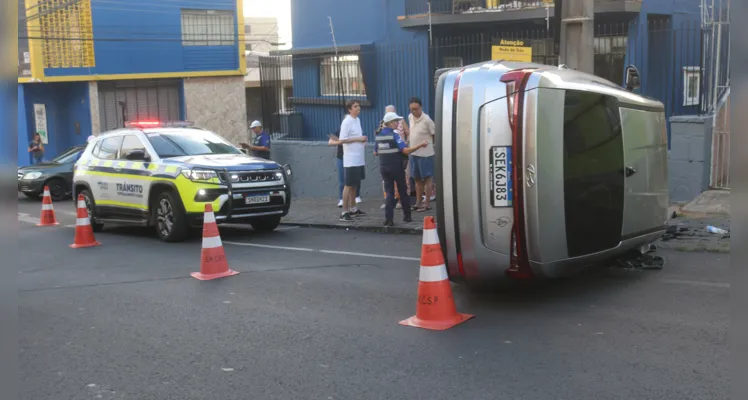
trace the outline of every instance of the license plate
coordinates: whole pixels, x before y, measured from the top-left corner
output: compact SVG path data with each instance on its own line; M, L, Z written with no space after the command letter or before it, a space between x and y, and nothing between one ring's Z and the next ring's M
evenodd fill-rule
M508 146L495 146L490 149L489 162L489 184L491 200L492 207L513 207L512 176L512 147Z
M260 195L258 196L247 196L245 199L245 204L258 204L269 203L270 201L270 196L268 195Z

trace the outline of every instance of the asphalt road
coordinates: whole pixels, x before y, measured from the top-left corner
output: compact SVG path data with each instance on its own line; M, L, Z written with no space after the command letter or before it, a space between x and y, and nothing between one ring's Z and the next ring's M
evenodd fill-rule
M19 199L19 299L21 399L152 399L156 400L221 399L571 399L576 400L631 399L728 399L729 255L661 252L668 262L664 271L600 269L572 279L475 295L455 287L458 309L477 317L448 331L434 332L397 325L415 312L420 237L286 227L272 234L258 234L247 228L220 228L229 264L241 275L204 283L188 275L199 268L200 238L177 244L162 244L148 229L112 228L96 235L102 247L72 250L74 215L72 201L54 204L61 226L44 228L33 226L40 212L40 202Z

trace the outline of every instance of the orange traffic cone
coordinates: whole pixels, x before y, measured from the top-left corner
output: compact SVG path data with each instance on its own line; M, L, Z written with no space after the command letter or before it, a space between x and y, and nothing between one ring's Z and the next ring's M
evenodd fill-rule
M239 274L239 272L229 269L222 243L211 204L206 204L205 208L203 234L201 261L200 272L191 273L191 276L200 280L211 280Z
M51 197L50 192L48 186L44 186L42 205L42 209L40 217L40 223L36 226L52 226L59 225L59 223L56 219Z
M83 196L79 194L77 202L77 214L74 243L69 246L74 249L79 248L91 247L101 245L95 239L85 201Z
M434 330L446 330L473 317L473 315L463 314L457 312L444 260L436 229L434 217L424 217L424 226L418 296L416 307L416 315L400 322L401 325L424 328Z

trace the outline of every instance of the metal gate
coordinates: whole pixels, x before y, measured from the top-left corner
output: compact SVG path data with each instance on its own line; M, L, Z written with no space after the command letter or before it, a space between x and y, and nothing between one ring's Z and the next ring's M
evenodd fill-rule
M712 147L710 187L714 189L730 189L730 91L728 86L725 97L717 109L714 115L712 143Z
M164 121L180 119L180 80L161 79L163 80L135 80L107 81L99 82L99 106L101 130L105 131L124 127L125 121L144 120L160 120Z

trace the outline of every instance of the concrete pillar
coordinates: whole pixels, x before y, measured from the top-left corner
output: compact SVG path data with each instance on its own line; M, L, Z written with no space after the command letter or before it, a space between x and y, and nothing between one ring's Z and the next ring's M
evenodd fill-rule
M229 76L223 77L184 78L184 99L186 120L195 122L198 126L216 133L236 145L240 143L249 141L247 121L246 98L244 76Z
M561 10L560 60L560 64L564 64L569 68L593 74L594 72L594 0L563 0Z
M88 82L88 91L89 103L91 122L91 134L97 135L101 132L100 113L99 107L98 84L96 81Z

